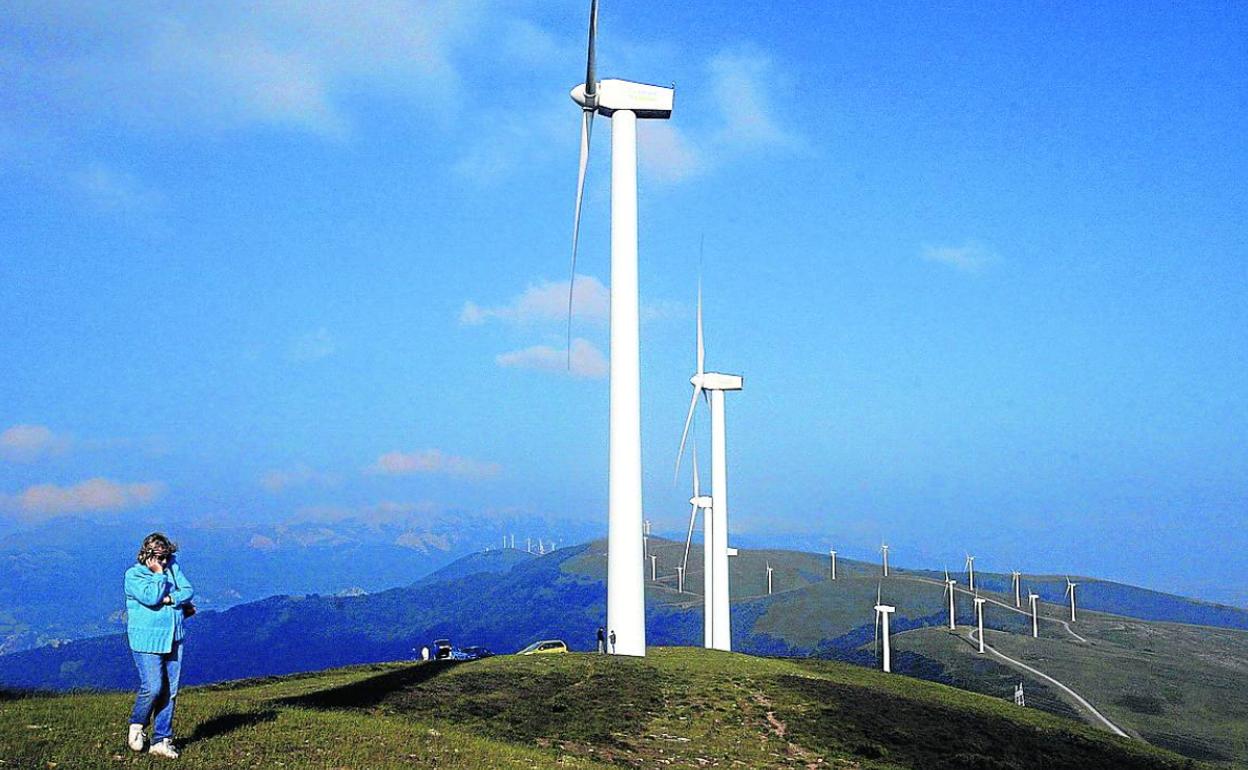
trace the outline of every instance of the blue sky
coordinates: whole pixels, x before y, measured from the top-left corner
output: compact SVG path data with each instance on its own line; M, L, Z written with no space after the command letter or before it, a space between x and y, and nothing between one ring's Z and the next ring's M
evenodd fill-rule
M1247 55L1248 11L1236 4L1034 4L666 4L604 0L600 25L600 75L677 85L674 119L640 129L644 504L661 531L683 530L688 483L671 478L693 363L693 302L702 237L709 366L745 375L745 391L729 396L732 529L746 538L803 543L865 557L885 537L898 564L958 564L970 549L983 569L1086 573L1230 601L1248 601L1248 450ZM13 529L71 513L106 519L136 512L271 521L321 507L363 511L385 503L605 519L609 121L597 123L583 225L572 372L561 367L579 112L566 94L584 75L585 2L472 2L175 6L5 3L0 14L0 402L0 521ZM1197 551L1212 555L1217 573L1196 569Z

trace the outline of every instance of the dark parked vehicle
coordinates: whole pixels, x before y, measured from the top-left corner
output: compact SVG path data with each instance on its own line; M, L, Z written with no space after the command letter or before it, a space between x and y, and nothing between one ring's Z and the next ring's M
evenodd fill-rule
M452 658L453 647L448 639L440 639L434 641L431 646L432 659L437 660L444 660Z
M483 647L474 645L462 649L461 653L464 660L475 660L489 657L495 655L491 651Z

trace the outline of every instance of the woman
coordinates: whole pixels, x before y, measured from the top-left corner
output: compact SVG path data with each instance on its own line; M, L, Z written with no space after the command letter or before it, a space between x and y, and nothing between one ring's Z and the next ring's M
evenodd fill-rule
M184 617L194 613L193 588L173 557L178 547L162 533L156 532L144 538L135 563L126 571L124 580L129 644L140 678L140 686L130 720L128 742L131 749L142 752L145 742L144 729L155 712L149 753L168 758L177 758L178 754L172 742L172 727L182 659Z

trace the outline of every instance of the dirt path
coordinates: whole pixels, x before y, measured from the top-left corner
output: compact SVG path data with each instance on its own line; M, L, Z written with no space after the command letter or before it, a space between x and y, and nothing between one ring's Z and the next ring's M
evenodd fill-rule
M1099 723L1115 734L1124 737L1132 737L1125 732L1101 713L1087 700L1065 684L1037 669L1027 664L1005 655L990 645L985 640L984 649L1007 664L1013 667L1034 675L1055 686L1070 697L1074 702L1093 718L1093 723ZM978 638L975 627L967 632L967 638L973 643L978 645Z

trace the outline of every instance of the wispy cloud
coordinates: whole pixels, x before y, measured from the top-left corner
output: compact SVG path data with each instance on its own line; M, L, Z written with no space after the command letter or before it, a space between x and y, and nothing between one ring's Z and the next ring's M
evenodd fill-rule
M94 209L108 213L149 213L161 204L162 196L142 183L133 175L96 162L89 165L73 176L73 182Z
M336 486L342 482L342 475L317 471L302 463L289 468L267 470L260 478L260 483L267 491L277 494L291 488L313 485L324 486Z
M464 325L480 325L492 320L518 324L530 324L542 322L566 321L568 309L568 281L553 281L543 280L526 288L523 292L505 304L491 307L482 307L471 301L466 302L460 313L460 323ZM610 309L610 292L598 279L593 276L577 274L572 301L573 314L576 319L598 322L608 321Z
M70 513L95 512L114 512L141 507L151 504L164 493L165 487L161 482L122 483L103 478L94 478L65 488L54 484L47 484L32 486L17 494L2 499L5 509L25 519L47 518Z
M300 336L291 343L287 356L292 360L298 362L312 362L326 358L334 354L338 349L336 339L324 326L316 330Z
M982 244L975 242L969 242L959 246L940 246L926 245L922 246L919 256L923 260L942 264L964 272L976 272L999 259L996 253Z
M472 458L445 453L438 449L425 449L411 452L392 451L382 455L366 471L370 473L384 475L396 475L435 474L474 479L487 479L497 477L503 469L498 463L478 460Z
M538 345L498 355L495 360L498 365L505 368L517 368L537 370L587 379L600 379L606 377L609 372L609 364L603 353L590 342L582 338L577 338L572 341L570 363L567 349L561 349L546 345Z
M45 426L22 424L13 426L0 433L0 459L17 463L29 463L48 456L62 453L68 450L72 440L68 437L57 434Z

